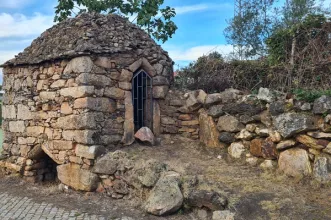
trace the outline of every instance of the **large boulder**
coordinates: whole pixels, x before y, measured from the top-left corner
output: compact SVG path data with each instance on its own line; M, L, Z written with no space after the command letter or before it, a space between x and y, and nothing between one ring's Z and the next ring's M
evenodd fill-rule
M61 165L57 166L57 171L59 180L64 184L69 186L76 190L89 191L93 191L97 189L99 181L100 181L99 176L95 174L88 170L83 169L77 164L63 164L65 165Z
M207 147L216 148L223 147L219 140L218 141L219 133L213 120L211 116L208 115L206 111L202 110L200 113L199 117L200 131L199 136L200 134L200 141L206 145Z
M183 201L183 196L179 187L180 175L174 172L167 172L160 178L153 189L152 189L145 205L145 209L148 213L159 216L173 213L180 209L182 205Z
M144 143L150 145L155 145L155 138L153 132L147 127L143 127L141 128L136 132L135 137L135 138Z
M291 137L295 134L305 131L317 129L317 126L313 117L306 114L298 113L285 113L280 115L273 118L273 123L278 132L285 138Z
M244 125L240 123L236 117L228 115L224 115L226 116L221 116L218 121L217 128L219 131L236 132L237 132L244 128Z
M300 178L304 176L312 174L312 170L307 151L299 148L293 148L284 151L280 153L280 154L278 162L279 170L285 173L286 175L294 177L298 177Z
M313 113L317 114L321 114L328 113L331 111L331 97L323 95L324 96L322 96L314 101L313 108Z

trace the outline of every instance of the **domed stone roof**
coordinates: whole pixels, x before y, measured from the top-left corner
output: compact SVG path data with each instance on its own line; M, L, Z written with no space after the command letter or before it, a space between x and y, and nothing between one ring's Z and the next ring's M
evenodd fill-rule
M103 54L126 53L133 53L137 55L143 54L150 56L154 53L160 54L169 58L168 54L158 45L155 42L147 33L134 24L130 22L125 18L115 14L105 15L94 13L84 13L74 18L68 19L55 25L41 34L41 36L34 40L31 45L13 59L6 62L2 67L9 66L27 64L37 64L46 61L74 57L89 54Z

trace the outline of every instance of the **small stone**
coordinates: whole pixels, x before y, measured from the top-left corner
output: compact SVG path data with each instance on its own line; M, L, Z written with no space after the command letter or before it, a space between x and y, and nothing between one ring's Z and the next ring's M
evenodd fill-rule
M316 114L320 114L329 113L331 110L331 97L323 95L324 96L322 96L314 101L313 108L313 113Z
M272 142L276 143L280 142L282 138L279 132L273 130L269 130L269 136Z
M218 193L213 191L203 190L194 190L189 193L189 194L186 200L187 204L192 207L197 207L201 208L205 207L209 209L210 210L224 210L228 202L226 197Z
M269 139L271 138L268 138L264 140L262 139L255 139L251 141L250 148L250 153L255 156L258 157L262 157L266 159L276 159L278 155L277 153L275 144Z
M249 165L253 166L256 166L258 163L258 158L256 157L248 157L247 159L246 157L246 161Z
M270 104L269 111L272 116L280 115L281 114L285 112L285 107L286 103L283 101L276 101L278 102L273 102Z
M319 150L326 148L326 147L329 143L329 141L318 139L318 140L306 135L300 135L296 137L296 140L301 143L307 146L308 147L313 148Z
M87 146L78 144L75 149L75 152L78 157L81 157L89 159L94 159L103 154L104 152L105 154L105 148L102 146Z
M228 115L224 116L221 116L218 121L217 128L219 131L236 132L237 132L244 128L244 125L239 122L236 117Z
M65 102L61 104L61 110L60 110L62 114L63 114L67 115L72 114L73 111L68 102Z
M319 156L315 158L313 173L315 178L319 181L322 182L327 182L331 181L331 160L330 163L327 157Z
M331 139L331 133L319 132L308 132L307 134L312 137L315 138L319 139L323 138L327 139Z
M323 148L323 152L324 152L331 155L331 144L330 142L324 150Z
M240 158L245 154L246 150L244 145L240 142L235 142L237 143L232 143L228 149L228 152L231 157L238 159Z
M266 170L271 169L275 169L277 165L277 162L276 162L272 160L266 160L260 164L260 166L261 168Z
M93 64L93 63L90 57L86 56L82 56L82 57L73 58L66 66L63 73L65 74L76 73L86 73L91 72Z
M158 99L164 99L166 96L168 92L169 88L168 86L154 86L153 89L153 98Z
M196 97L198 102L202 104L204 104L206 99L207 95L204 91L200 89L201 90L197 90L197 92Z
M246 130L250 132L254 132L257 126L256 124L247 124L246 126Z
M213 213L212 220L234 220L235 218L234 219L235 214L230 212L229 210L226 210L222 211L214 211Z
M262 88L262 86L259 90L257 98L260 100L266 101L270 103L276 100L274 99L276 98L274 94L267 88Z
M125 97L125 91L121 89L114 87L109 87L111 88L106 88L104 92L104 95L110 98L115 99L124 99Z
M188 98L186 99L186 103L185 105L190 112L196 111L202 107L202 103L198 101L197 96L197 91L193 91L193 92L188 93Z
M135 134L135 138L143 142L144 143L145 143L152 146L155 145L155 138L153 132L147 127L143 127L139 129Z
M219 136L219 141L224 143L229 144L233 143L235 140L235 134L228 132L221 132Z
M253 134L248 131L245 129L241 130L235 137L237 139L247 140L251 140L253 138Z
M276 149L279 150L284 150L292 147L296 145L296 141L292 140L286 140L282 141L276 145Z
M222 97L220 93L215 93L213 94L208 94L206 98L205 103L206 105L210 105L215 103L219 103L222 102Z
M269 129L265 128L261 128L257 127L255 130L255 133L261 137L265 137L269 136Z
M208 111L208 115L209 115L215 118L219 117L223 115L224 115L224 113L222 109L222 106L220 105L214 105L210 107Z

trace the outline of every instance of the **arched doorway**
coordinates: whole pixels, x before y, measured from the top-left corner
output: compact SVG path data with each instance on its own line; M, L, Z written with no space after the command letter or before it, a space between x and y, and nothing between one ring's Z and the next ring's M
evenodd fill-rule
M152 83L152 79L145 71L140 69L134 73L132 81L132 99L134 111L134 120L135 132L139 130L142 127L148 127L152 129L153 125L153 106Z

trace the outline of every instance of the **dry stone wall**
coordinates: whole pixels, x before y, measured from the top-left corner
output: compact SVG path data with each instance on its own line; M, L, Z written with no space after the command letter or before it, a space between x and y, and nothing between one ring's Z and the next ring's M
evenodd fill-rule
M265 88L261 88L258 95L245 94L241 91L230 89L220 93L210 94L205 94L202 90L189 92L181 96L184 105L176 110L179 112L184 110L188 112L195 112L199 118L199 135L200 141L208 147L217 148L224 148L230 156L236 159L245 159L247 163L255 166L259 164L262 169L277 169L289 176L296 177L313 176L318 180L322 182L331 182L331 108L331 97L323 96L312 103L301 101L294 98L286 98L286 94L275 92Z

